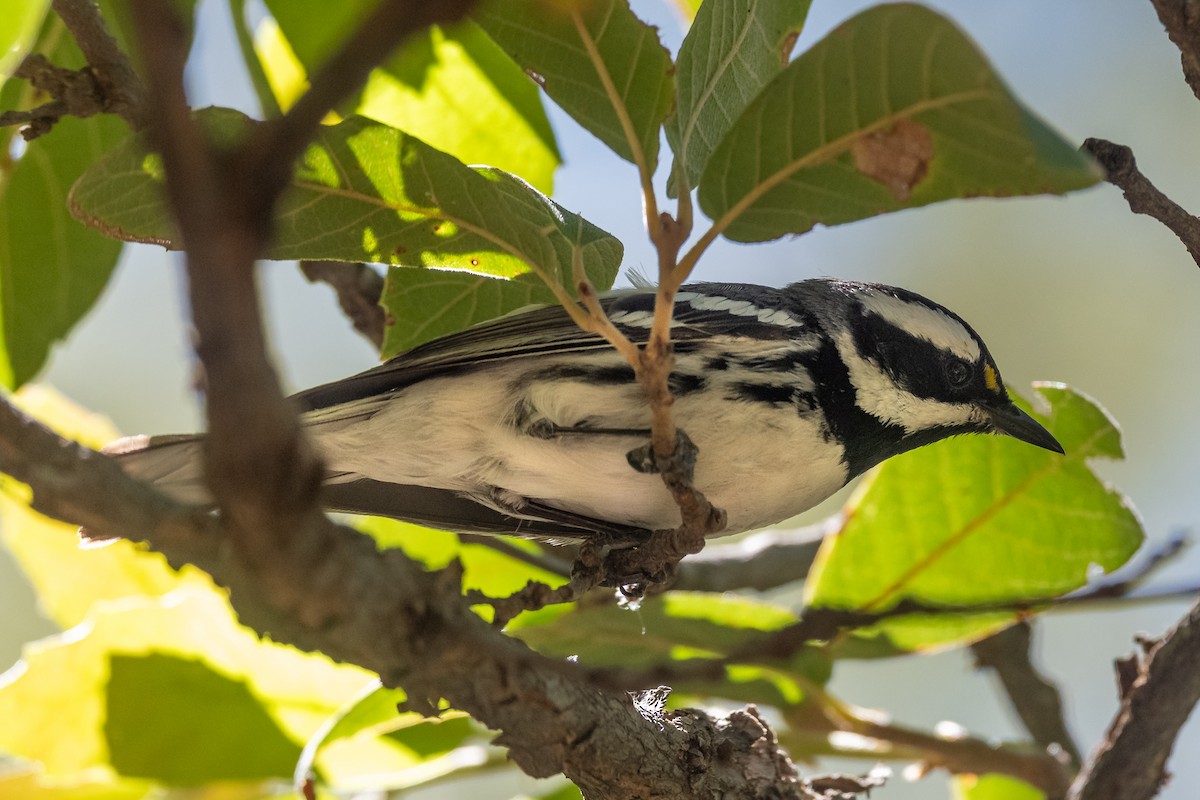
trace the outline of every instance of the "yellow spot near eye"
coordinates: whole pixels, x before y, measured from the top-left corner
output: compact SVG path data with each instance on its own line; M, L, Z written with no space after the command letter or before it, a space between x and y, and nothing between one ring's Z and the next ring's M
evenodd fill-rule
M999 382L996 370L989 364L985 364L984 369L985 384L988 389L993 392L997 392L999 389Z

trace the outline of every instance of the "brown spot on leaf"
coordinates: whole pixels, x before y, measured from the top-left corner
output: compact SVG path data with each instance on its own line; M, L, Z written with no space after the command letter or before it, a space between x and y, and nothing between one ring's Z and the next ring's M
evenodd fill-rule
M546 85L546 78L541 74L531 69L527 68L524 71L527 76L541 88L545 89Z
M888 129L874 132L857 140L851 150L856 169L867 177L884 185L901 201L908 200L913 189L927 174L929 163L934 156L932 138L928 128L908 119L901 119Z

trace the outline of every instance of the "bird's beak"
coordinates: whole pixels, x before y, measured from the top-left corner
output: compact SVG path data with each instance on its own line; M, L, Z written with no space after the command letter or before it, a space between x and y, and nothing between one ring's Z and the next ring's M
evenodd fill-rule
M1002 405L986 405L981 407L987 412L996 431L1033 445L1062 454L1065 452L1061 444L1042 425L1012 402Z

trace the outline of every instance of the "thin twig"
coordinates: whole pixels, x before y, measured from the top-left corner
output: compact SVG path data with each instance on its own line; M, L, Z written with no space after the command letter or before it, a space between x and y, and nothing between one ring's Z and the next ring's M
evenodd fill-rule
M844 632L873 626L888 620L910 616L953 616L1013 614L1016 619L1041 610L1070 609L1115 602L1159 602L1183 598L1190 599L1200 594L1200 583L1193 582L1161 592L1141 592L1122 597L1114 594L1111 583L1102 581L1065 596L1019 599L967 605L928 603L906 599L889 608L870 611L821 607L804 609L796 623L747 643L724 658L699 658L641 669L598 669L595 676L604 685L626 688L691 680L721 680L727 667L737 664L765 664L790 658L806 646L831 641ZM1131 573L1121 582L1129 591L1140 585L1140 578ZM1152 558L1143 569L1155 570L1162 562Z
M1011 704L1034 741L1048 752L1059 748L1068 758L1072 773L1077 771L1082 761L1081 754L1066 725L1061 695L1056 685L1043 676L1032 663L1031 645L1032 639L1032 624L1027 620L1020 621L970 646L978 667L992 669L1000 681Z
M1000 680L1010 702L1035 742L1045 748L1059 747L1070 760L1073 771L1077 771L1083 759L1066 726L1061 696L1056 686L1038 672L1031 659L1032 622L1020 619L1016 624L970 646L978 666L991 668ZM1065 599L1098 601L1108 598L1126 598L1162 567L1177 558L1190 543L1190 535L1184 531L1175 531L1163 542L1149 549L1135 562L1113 575L1105 577L1074 593L1067 595Z
M680 564L672 588L680 590L722 592L749 589L764 591L800 581L807 575L826 532L833 525L824 524L800 530L766 531L748 536L735 542L709 544L702 552Z
M1072 773L1065 764L1046 752L1018 745L999 744L966 735L952 736L938 735L881 720L835 698L816 686L806 686L806 703L783 711L791 726L784 743L796 740L807 753L813 750L807 744L815 739L828 740L829 734L838 732L855 734L866 744L865 752L851 744L844 746L830 745L828 754L843 757L860 754L875 760L882 758L920 762L924 772L938 767L952 774L980 774L992 772L1013 776L1042 790L1049 800L1060 800L1068 789Z
M97 6L92 0L53 0L52 8L67 26L88 62L89 69L101 90L105 111L121 116L136 130L143 126L144 88L129 60L108 30Z
M51 100L28 110L9 110L0 114L0 127L24 125L20 132L25 141L30 141L49 132L62 116L89 117L106 111L102 92L91 70L69 70L55 66L43 55L35 53L26 57L15 71L14 76L28 81L33 88L50 96Z
M1121 189L1132 211L1155 218L1173 232L1185 246L1196 263L1200 267L1200 218L1191 214L1164 194L1138 170L1133 152L1129 147L1098 138L1087 138L1081 148L1092 155L1105 169L1107 181Z

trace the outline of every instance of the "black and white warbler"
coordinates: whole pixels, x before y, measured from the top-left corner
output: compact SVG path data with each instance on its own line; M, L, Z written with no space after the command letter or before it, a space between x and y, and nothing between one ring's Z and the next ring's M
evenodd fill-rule
M414 348L368 371L296 394L303 423L329 468L323 498L330 509L394 517L459 532L508 533L572 541L600 535L625 543L679 523L679 511L658 477L634 471L625 456L647 440L650 411L628 364L605 340L579 330L561 306L517 312ZM917 294L889 286L816 278L778 289L744 284L693 284L677 293L672 333L676 359L671 381L674 419L700 449L694 485L729 516L726 534L764 527L807 510L871 467L896 454L961 433L995 431L1061 454L1062 448L1050 433L1012 403L986 345L958 315ZM205 502L198 435L127 439L111 447L130 472L181 499ZM654 292L637 290L610 294L602 302L612 322L635 342L645 342L653 314Z

